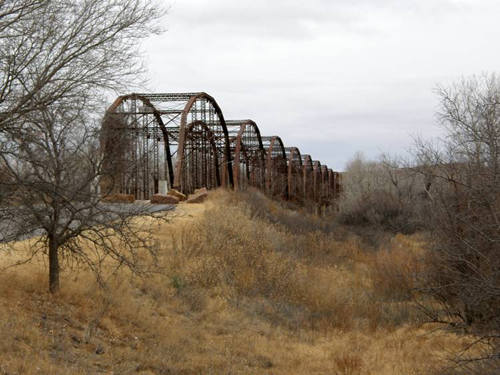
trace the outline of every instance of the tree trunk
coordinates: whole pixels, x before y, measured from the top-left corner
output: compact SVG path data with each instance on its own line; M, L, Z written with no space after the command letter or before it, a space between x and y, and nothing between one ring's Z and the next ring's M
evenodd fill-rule
M58 244L56 240L55 240L53 236L49 236L49 288L50 292L54 294L58 292L60 288L59 281L59 275L60 267L59 269L58 248Z

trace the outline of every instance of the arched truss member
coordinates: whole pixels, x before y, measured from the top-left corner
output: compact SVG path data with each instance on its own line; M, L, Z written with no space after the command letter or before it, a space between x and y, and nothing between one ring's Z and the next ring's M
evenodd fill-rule
M304 196L303 187L304 187L303 180L303 171L302 158L299 149L296 147L288 147L285 149L287 156L287 161L288 167L287 172L288 194L289 200L302 201Z
M229 137L223 114L219 106L213 97L204 92L197 93L172 93L150 94L141 94L154 104L161 116L169 135L170 145L174 148L171 153L176 159L172 185L184 192L189 192L185 191L181 181L184 152L184 144L188 125L196 121L202 121L208 126L213 134L218 153L219 169L227 168L226 179L222 184L233 186L232 170L231 166L232 162L229 141Z
M255 122L248 120L231 122L228 126L216 101L209 94L201 93L131 94L118 97L107 111L104 118L101 142L104 150L104 165L108 174L100 181L106 192L121 192L134 195L136 199L146 199L159 191L160 183L164 181L186 193L198 187L234 186L233 172L236 177L236 188L243 189L250 185L266 191L271 195L285 198L311 200L319 203L339 195L341 191L341 174L329 170L318 162L313 163L310 156L301 157L299 150L295 148L286 149L278 136L262 138ZM236 163L233 168L233 156ZM302 183L299 177L302 172Z
M273 196L278 196L288 200L288 178L287 157L284 145L280 137L278 136L272 136L270 137L262 137L263 145L266 152L266 191Z
M320 162L316 160L317 161L313 161L313 192L314 200L317 204L321 202L321 189L322 185L321 174L321 164Z
M328 199L329 201L333 201L335 198L335 171L334 173L332 169L329 169L328 172Z
M121 117L120 123L127 123L126 129L132 129L135 137L130 137L130 163L138 166L134 169L135 177L128 184L137 185L137 188L128 189L129 192L135 194L137 198L147 199L151 192L156 192L157 188L148 187L151 179L150 154L154 155L153 170L154 180L168 179L170 186L176 187L182 191L188 192L182 185L184 149L188 124L198 121L203 121L212 132L218 155L219 169L226 169L223 184L233 186L232 163L228 132L222 112L216 101L208 94L202 92L198 93L131 94L119 97L107 112L106 118L112 118L111 113ZM161 132L161 137L151 137L150 133L155 134L159 128ZM165 163L160 152L164 148ZM153 142L145 142L150 139L157 140ZM168 173L161 173L164 169ZM173 168L175 157L176 164Z
M184 191L190 193L198 188L205 187L209 189L215 188L221 185L220 169L220 165L218 161L219 154L215 140L215 136L207 124L199 120L197 120L187 125L183 144L184 152L184 157L177 162L182 164L182 168L180 168L182 175L179 176L180 183Z
M330 171L330 183L329 181L330 189L330 198L332 201L336 201L340 197L341 189L341 173L334 171Z
M104 151L104 158L105 176L101 182L101 187L107 193L114 192L132 194L138 199L148 199L153 194L158 192L158 180L173 180L173 172L169 136L167 129L159 112L147 97L136 94L131 94L118 97L106 112L103 120L101 141Z
M328 179L328 169L327 165L322 165L321 168L321 194L320 199L322 204L327 204L329 200L328 197L329 192Z
M303 165L303 184L304 200L305 202L314 200L314 191L313 168L313 162L311 156L307 154L302 155Z
M233 156L233 177L235 190L243 190L250 186L260 189L264 189L265 185L265 171L266 153L264 149L259 129L256 123L251 120L233 120L226 122L231 142L231 149Z

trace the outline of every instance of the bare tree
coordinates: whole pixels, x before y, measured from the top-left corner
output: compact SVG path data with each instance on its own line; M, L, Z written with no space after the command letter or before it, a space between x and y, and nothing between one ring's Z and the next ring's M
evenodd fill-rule
M496 75L486 75L465 80L449 88L439 88L437 92L441 100L441 110L439 117L447 135L439 144L419 141L417 145L417 163L422 172L432 183L428 191L431 202L428 218L433 237L430 267L423 290L440 302L440 308L427 308L427 312L432 319L474 334L481 338L477 343L489 348L484 356L472 358L465 353L457 363L481 363L479 373L497 373L500 367L500 184L500 80Z
M141 39L160 31L158 21L165 12L151 0L3 0L0 4L0 129L15 129L23 124L22 116L50 105L60 99L78 101L84 95L97 98L102 97L101 89L119 89L138 81L139 74L142 70L137 47Z
M59 291L59 273L61 260L84 263L100 275L99 269L105 260L111 258L137 272L142 272L140 259L143 254L155 255L149 232L139 225L136 216L148 214L148 207L111 205L102 201L108 192L98 192L98 181L102 177L105 160L100 150L98 113L104 113L101 102L108 89L116 90L138 82L142 68L137 44L142 39L159 31L158 21L165 12L151 0L15 0L0 2L0 145L0 190L4 197L0 210L0 227L3 241L41 235L40 240L33 248L33 255L41 251L47 254L49 261L49 287L51 292Z
M2 0L0 3L0 34L1 38L5 38L13 35L14 34L6 32L14 25L17 24L31 16L36 9L42 5L43 0ZM13 28L11 31L15 30Z
M49 287L51 292L59 291L60 258L68 264L74 262L84 264L94 271L97 277L101 278L101 267L107 259L114 260L117 266L125 266L137 273L145 272L147 265L139 260L145 257L154 260L156 253L149 226L138 221L138 216L150 216L149 205L125 205L106 203L107 192L99 192L98 180L102 177L103 160L98 147L98 134L83 110L78 106L72 108L66 104L59 106L55 103L48 108L25 117L26 127L16 133L20 138L18 142L13 142L8 151L2 154L2 163L7 177L1 183L10 187L7 199L12 204L3 206L1 210L3 241L39 236L40 240L32 247L31 257L43 251L49 258Z

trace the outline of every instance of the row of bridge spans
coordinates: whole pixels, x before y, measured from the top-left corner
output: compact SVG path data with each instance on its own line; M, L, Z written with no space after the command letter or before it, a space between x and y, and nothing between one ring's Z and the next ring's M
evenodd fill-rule
M252 187L263 191L272 196L302 203L313 203L327 205L334 201L341 189L341 176L310 156L301 153L297 147L286 147L279 136L262 136L256 123L251 120L225 120L221 109L214 98L204 92L196 93L131 94L119 96L107 110L102 127L102 137L108 181L114 192L134 195L136 199L149 199L154 194L161 192L165 186L190 194L196 189L204 187L211 189L221 186L242 190Z

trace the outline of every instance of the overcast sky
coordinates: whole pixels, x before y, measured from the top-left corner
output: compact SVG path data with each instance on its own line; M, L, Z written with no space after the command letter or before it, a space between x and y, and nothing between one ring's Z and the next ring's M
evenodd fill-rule
M165 21L166 33L151 39L145 44L146 60L150 73L149 89L158 92L205 91L215 97L227 119L253 119L259 126L262 135L280 135L286 146L295 146L336 170L341 170L356 151L363 151L367 157L374 157L383 152L400 153L410 148L412 135L439 135L435 117L438 102L433 90L438 83L446 84L465 76L500 70L500 0L172 0Z

